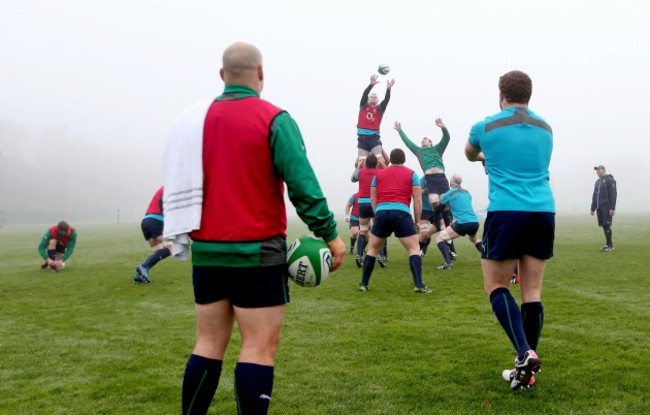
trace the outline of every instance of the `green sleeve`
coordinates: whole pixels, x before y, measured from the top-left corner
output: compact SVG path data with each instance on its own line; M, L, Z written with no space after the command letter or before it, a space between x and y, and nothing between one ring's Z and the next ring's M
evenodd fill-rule
M329 208L313 169L307 157L304 141L297 125L288 113L284 112L276 117L272 126L271 143L274 166L286 184L289 198L301 219L315 235L322 238L328 242L338 237L337 224Z
M63 261L66 261L73 253L76 245L77 237L77 231L75 230L71 235L65 252L62 258Z
M413 154L419 157L421 152L421 147L418 146L410 140L406 134L403 131L399 131L400 138Z
M44 234L37 248L40 255L43 259L47 260L48 257L47 248L50 238L51 240L51 235L49 229L44 233Z
M443 127L442 129L443 135L439 143L434 146L434 147L438 152L438 153L442 156L448 145L450 141L450 135L447 128Z

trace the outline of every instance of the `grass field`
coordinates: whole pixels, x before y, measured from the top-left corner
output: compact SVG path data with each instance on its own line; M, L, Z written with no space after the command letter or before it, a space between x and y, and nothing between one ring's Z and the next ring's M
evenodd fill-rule
M367 294L356 291L360 272L349 255L344 266L317 289L293 287L277 363L271 414L650 414L648 375L650 371L650 270L650 216L616 217L614 228L615 253L598 253L604 238L593 218L558 217L555 257L548 263L544 294L545 324L538 352L544 363L535 388L515 395L500 377L501 370L511 367L514 351L492 313L482 286L478 254L466 239L456 242L460 256L453 271L439 271L440 256L433 244L425 260L424 280L435 292L425 295L413 293L405 252L392 237L389 246L390 266L386 269L376 268ZM137 223L118 226L76 224L79 234L77 250L61 273L41 270L36 248L45 227L7 227L0 229L0 414L175 414L180 412L180 388L184 367L193 345L194 322L189 263L167 259L153 269L151 286L132 284L133 268L149 254ZM239 342L235 335L210 414L236 414L232 377ZM307 231L301 224L291 227L290 238ZM342 228L346 244L348 232Z

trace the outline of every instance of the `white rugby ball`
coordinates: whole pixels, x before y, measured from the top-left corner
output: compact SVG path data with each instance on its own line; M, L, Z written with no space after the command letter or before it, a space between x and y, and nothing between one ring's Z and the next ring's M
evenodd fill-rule
M390 71L390 67L387 65L382 65L379 65L377 70L379 74L385 75L389 73Z
M292 241L288 247L287 256L287 261L289 277L296 284L303 287L314 287L319 285L328 277L332 261L332 255L328 246L323 240L312 235L304 235Z

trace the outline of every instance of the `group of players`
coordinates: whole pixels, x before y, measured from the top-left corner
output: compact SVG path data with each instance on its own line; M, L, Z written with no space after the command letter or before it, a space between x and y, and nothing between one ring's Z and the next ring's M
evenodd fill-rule
M237 322L242 340L234 380L238 414L266 414L272 397L275 358L289 293L286 272L286 221L281 186L272 186L283 179L299 216L317 236L327 242L333 256L332 271L340 267L347 250L338 234L337 226L304 151L303 140L293 119L284 111L259 98L265 80L260 51L252 45L238 41L225 50L220 74L225 84L224 92L197 117L190 111L176 122L167 148L186 138L187 130L200 136L196 143L232 142L237 155L251 154L256 157L234 157L211 146L200 172L212 186L203 189L203 210L199 215L198 227L192 227L192 249L193 283L197 328L196 343L187 364L182 387L183 414L206 414L218 387L225 353ZM415 293L431 293L422 280L422 260L418 228L411 212L411 201L416 218L423 218L422 182L428 193L425 200L442 216L446 205L456 219L435 237L446 265L452 264L447 242L459 235L469 235L482 253L483 282L494 314L516 351L514 366L501 374L514 391L532 386L542 363L536 353L544 319L541 291L546 262L553 254L555 204L547 177L552 149L552 132L547 123L528 108L533 83L525 72L511 71L499 78L499 112L473 125L464 151L468 160L484 162L489 179L489 204L482 244L476 237L479 220L461 208L471 206L471 196L461 188L462 178L456 174L447 182L442 156L450 137L441 119L435 124L443 130L443 138L435 147L429 138L422 139L422 147L415 146L403 132L400 123L394 124L404 143L417 155L424 173L423 178L404 165L407 155L398 147L386 154L381 147L379 128L394 81L388 81L386 97L381 105L371 90L378 82L375 74L364 92L359 113L357 175L360 186L370 184L369 194L358 194L360 219L373 217L372 229L368 233L368 242L357 241L357 253L368 247L362 261L361 291L366 291L379 253L389 236L394 234L408 252ZM249 231L250 236L242 243L240 222L229 217L251 217L259 207L249 199L250 190L260 187L258 179L266 180L274 214L265 215L263 225ZM162 225L161 199L155 196L143 224L143 233L156 252L135 270L134 282L149 281L149 269L168 254L170 250L144 231L145 221ZM247 176L245 189L215 169L228 160L238 164L240 171L255 171ZM519 263L521 274L521 310L509 290L511 271ZM243 130L246 140L228 140L233 131ZM182 185L192 178L188 168L180 169ZM164 190L175 195L169 169ZM183 160L179 152L165 151L179 162ZM175 212L170 209L164 220L169 224ZM218 207L233 215L214 215ZM253 143L259 151L252 151L242 143ZM528 180L517 179L521 171L527 172ZM224 194L238 203L223 203ZM262 114L254 122L248 114ZM439 220L433 218L433 225L442 227Z
M430 289L422 282L421 273L422 265L421 258L415 258L415 254L424 257L433 235L444 262L437 269L450 270L457 255L453 240L461 236L468 236L479 252L483 253L483 246L477 235L480 221L473 209L471 194L461 187L462 177L455 173L448 182L443 161L443 155L450 140L450 133L439 117L434 122L442 131L442 137L436 145L429 137L422 138L421 147L411 141L403 130L400 122L395 122L394 128L407 148L416 156L424 174L420 178L411 170L403 166L403 150L394 149L389 157L381 144L380 126L389 102L395 80L388 80L384 98L380 103L376 93L372 92L372 88L379 83L377 74L373 74L361 97L357 126L357 154L352 182L358 182L358 191L349 197L345 207L345 214L351 231L349 253L354 255L356 247L355 261L358 267L364 268L359 290L368 291L368 283L375 261L383 268L387 266L387 251L385 239L394 232L409 253L409 261L415 286L414 291L420 293L431 293ZM384 240L376 258L365 250L372 238ZM409 214L412 199L417 223L413 220L398 224L399 212ZM393 161L393 152L396 152L397 161ZM400 181L398 170L403 170ZM373 217L374 221L372 232L370 228ZM381 212L394 211L388 214Z

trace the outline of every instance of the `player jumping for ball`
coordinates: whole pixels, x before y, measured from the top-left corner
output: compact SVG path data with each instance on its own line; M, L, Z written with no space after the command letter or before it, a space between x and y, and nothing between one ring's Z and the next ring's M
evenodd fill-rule
M380 136L380 125L390 99L390 95L391 89L395 82L394 78L387 81L387 87L384 99L380 104L377 94L371 92L372 88L379 83L377 74L373 74L370 78L370 84L364 89L360 103L360 107L357 126L358 142L357 146L358 150L358 158L361 163L370 154L376 154L378 161L378 166L383 169L388 163L388 158L382 147Z

